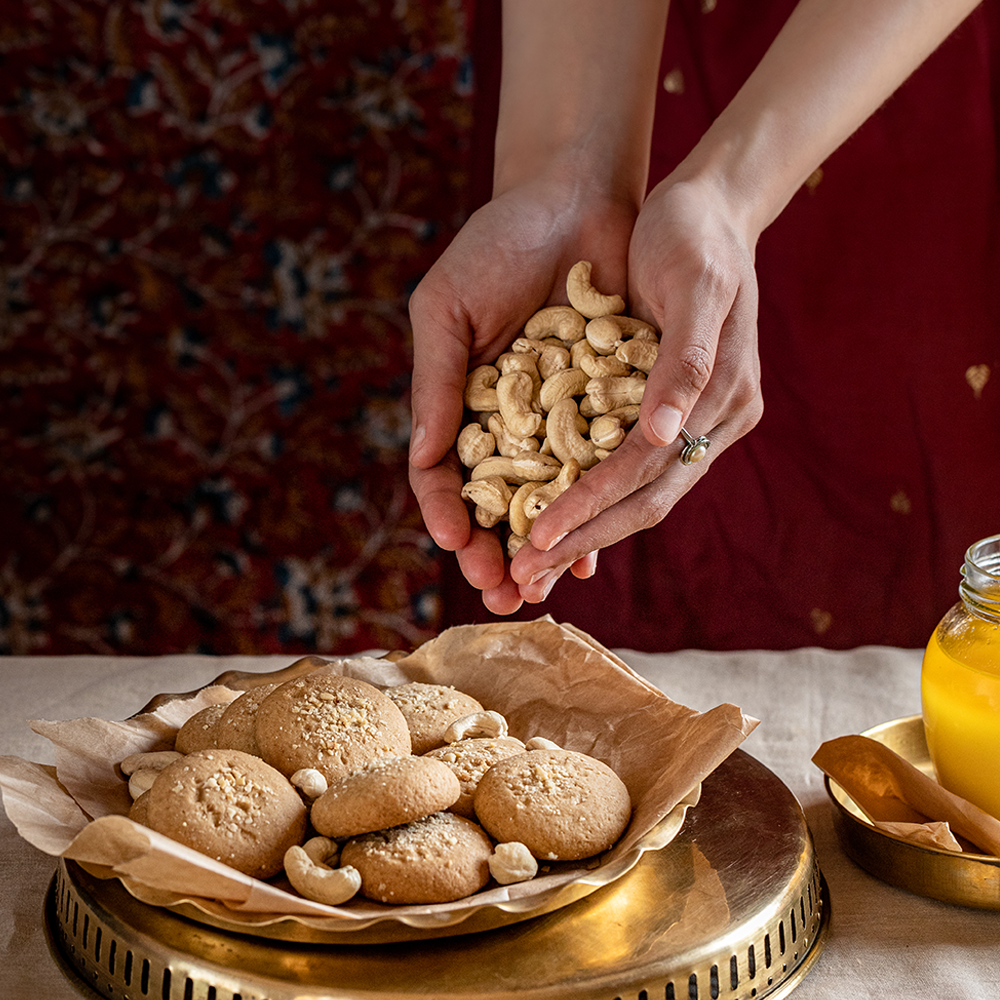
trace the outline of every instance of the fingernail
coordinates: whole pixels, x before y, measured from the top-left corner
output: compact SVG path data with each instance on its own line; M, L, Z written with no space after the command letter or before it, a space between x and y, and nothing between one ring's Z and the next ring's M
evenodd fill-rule
M674 441L679 437L683 414L675 408L666 404L660 404L654 411L650 419L650 428L659 440L664 444L668 444Z
M543 551L548 551L555 547L560 542L565 538L568 532L564 532L553 539L546 547Z

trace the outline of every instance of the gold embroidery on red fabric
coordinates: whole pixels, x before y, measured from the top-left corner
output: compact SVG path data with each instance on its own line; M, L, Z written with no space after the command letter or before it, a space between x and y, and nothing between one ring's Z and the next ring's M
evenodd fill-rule
M902 490L898 490L890 499L890 507L894 512L902 514L911 514L912 506L909 496Z
M972 389L976 399L980 398L983 390L989 379L991 372L990 366L983 364L977 364L969 367L965 373L965 379Z
M684 93L685 85L683 74L680 68L674 68L663 78L663 88L666 92L674 94L680 94Z
M827 632L831 626L833 621L833 617L831 613L814 607L810 612L810 616L814 630L818 636Z
M813 171L805 181L805 185L810 192L815 191L822 180L824 175L822 167L819 167Z

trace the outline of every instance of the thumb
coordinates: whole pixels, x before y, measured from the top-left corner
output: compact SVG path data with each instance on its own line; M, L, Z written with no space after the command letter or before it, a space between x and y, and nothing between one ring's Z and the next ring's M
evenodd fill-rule
M643 435L650 444L661 447L672 444L679 439L681 428L709 383L715 366L720 329L732 305L732 300L712 298L709 302L692 293L674 298L664 312L661 327L661 338L656 360L647 378L639 420Z

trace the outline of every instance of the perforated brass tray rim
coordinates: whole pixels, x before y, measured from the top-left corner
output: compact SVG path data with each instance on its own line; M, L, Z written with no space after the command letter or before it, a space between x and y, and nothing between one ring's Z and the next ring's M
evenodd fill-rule
M1000 910L1000 857L972 852L960 853L930 846L915 844L872 825L843 788L828 776L823 781L833 806L834 826L845 853L858 865L879 879L915 894L947 903L979 909ZM923 733L923 718L918 714L882 723L860 734L884 744L931 777L934 773Z
M830 921L829 896L800 806L778 778L742 751L736 751L712 777L708 808L693 819L685 841L646 855L631 873L571 906L526 922L476 935L371 948L340 945L329 947L263 940L216 930L133 899L116 880L96 880L72 862L60 862L48 909L62 955L87 986L114 1000L155 997L159 1000L291 1000L307 996L312 1000L608 1000L697 996L731 1000L776 1000L787 995L806 976L822 952ZM131 984L120 981L126 956L132 968ZM140 967L147 981L139 988Z

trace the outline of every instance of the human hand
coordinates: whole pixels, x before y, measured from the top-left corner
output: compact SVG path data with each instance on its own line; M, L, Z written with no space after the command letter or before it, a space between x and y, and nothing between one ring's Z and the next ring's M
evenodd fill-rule
M709 468L720 452L757 424L763 410L756 339L757 290L753 256L756 233L746 232L708 185L666 180L650 194L637 219L629 248L629 312L654 324L662 332L658 358L647 380L639 422L613 454L603 460L544 510L532 526L531 544L523 546L511 563L510 575L524 601L541 602L568 567L583 577L599 550L660 521ZM703 462L685 467L679 460L682 424L696 437L704 433L712 442Z
M463 392L469 368L494 361L520 333L527 318L547 304L564 303L567 270L582 257L595 262L595 278L603 289L624 291L629 237L635 217L635 205L576 185L539 180L506 191L475 213L413 293L409 307L414 339L412 394L413 427L410 455L410 481L430 535L443 550L455 551L464 576L483 593L484 604L497 614L511 614L523 601L508 571L508 561L496 532L475 525L460 494L464 475L453 446L463 419ZM592 573L593 556L584 552L577 573Z

